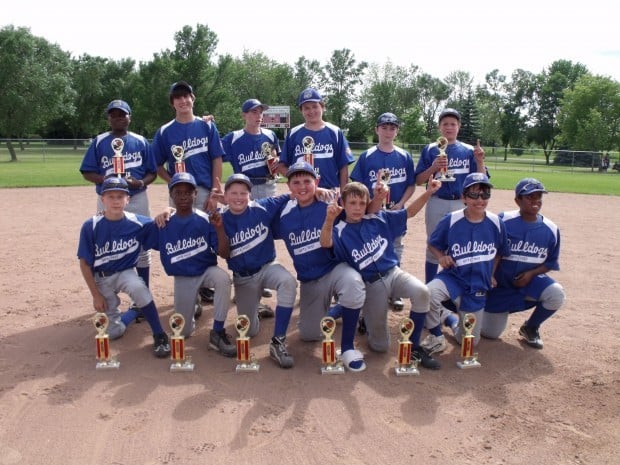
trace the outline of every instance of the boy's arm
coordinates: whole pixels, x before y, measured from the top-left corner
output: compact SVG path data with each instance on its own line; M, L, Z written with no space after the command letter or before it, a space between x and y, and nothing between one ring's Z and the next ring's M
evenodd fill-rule
M321 230L320 245L325 248L329 248L333 247L333 241L332 237L334 221L342 211L344 209L338 205L336 200L328 204L326 216Z
M339 176L340 190L342 191L349 181L349 170L348 165L345 165L339 169Z
M534 277L540 274L544 274L552 270L546 266L547 265L542 264L538 266L529 270L523 272L513 277L513 285L518 288L524 287L529 284ZM494 273L497 266L496 264L494 268Z
M219 211L214 210L209 213L210 217L210 222L214 227L217 235L218 243L218 248L217 252L222 258L227 259L230 257L230 242L225 230L222 217Z
M383 208L383 203L387 196L389 191L389 187L383 182L376 182L373 191L373 197L367 206L366 213L375 213Z
M217 157L212 160L212 192L216 188L221 188L221 183L220 181L222 176L223 166L222 157ZM209 205L208 206L209 199L208 197L203 206L203 211L208 211Z
M429 244L427 246L432 255L437 259L442 268L447 269L454 267L456 264L451 256L444 253L444 252Z
M485 159L485 155L484 151L480 145L480 140L478 139L475 147L473 152L477 167L477 172L484 173L486 173Z
M82 258L79 258L80 270L90 292L93 298L93 305L94 309L98 312L105 312L107 309L105 300L103 296L99 290L96 284L91 266Z
M407 218L411 218L417 214L427 202L430 197L441 187L441 181L434 179L429 179L427 188L425 192L408 206L406 210L407 212Z

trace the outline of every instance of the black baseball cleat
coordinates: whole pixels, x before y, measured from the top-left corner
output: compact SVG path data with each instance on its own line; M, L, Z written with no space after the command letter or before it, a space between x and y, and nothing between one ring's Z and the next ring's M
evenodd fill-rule
M440 369L441 365L438 361L433 358L424 348L418 347L412 351L412 357L416 359L423 367L429 369L436 370Z
M524 323L519 330L519 334L523 337L528 345L537 349L543 349L543 342L539 334L538 328L528 326Z
M214 299L214 290L209 288L203 287L204 288L200 288L199 293L202 302L205 303L212 303Z

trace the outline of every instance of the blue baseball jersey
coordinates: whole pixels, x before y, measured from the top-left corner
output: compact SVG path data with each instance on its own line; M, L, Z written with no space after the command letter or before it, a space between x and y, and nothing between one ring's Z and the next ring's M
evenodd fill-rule
M157 166L150 145L145 137L129 131L126 136L122 137L124 144L123 151L124 164L125 172L130 174L131 177L139 180L144 178L147 173L157 173ZM114 152L111 145L112 140L116 138L110 131L98 135L93 139L82 161L80 168L80 172L94 172L106 177L114 174L113 158ZM133 195L146 189L146 187L138 189L130 189L130 195ZM95 184L97 194L101 194L101 184Z
M491 287L491 283L494 261L497 255L504 257L510 255L510 250L504 223L497 215L487 211L483 221L476 223L470 222L465 216L463 209L445 215L440 221L429 239L429 244L434 247L452 257L457 266L441 270L437 277L445 282L453 298L455 294L467 296L479 295L484 296ZM451 287L452 283L457 283L460 293ZM461 306L464 311L471 308Z
M234 173L240 173L244 174L250 178L266 178L271 176L267 164L267 155L263 152L262 147L265 143L269 144L275 148L278 155L281 152L278 139L275 133L271 130L265 128L261 128L261 134L251 134L242 129L231 132L225 135L222 139L222 143L225 154L223 159L231 164Z
M304 282L318 279L330 272L339 262L328 249L321 247L320 242L321 231L326 215L328 204L320 201L315 201L308 206L300 207L296 200L289 200L281 211L280 215L273 223L274 238L283 240L292 259L299 281Z
M184 157L185 169L194 176L198 185L210 190L212 186L212 160L223 156L224 152L217 128L213 122L206 122L197 116L193 121L188 123L181 123L173 120L160 127L153 138L152 149L157 166L161 166L167 163L167 172L172 177L175 172L175 160L172 153L172 146L181 146L184 150Z
M406 189L410 186L415 186L415 176L414 163L410 154L405 150L399 147L394 147L393 151L389 153L381 151L377 145L370 149L361 153L355 166L350 176L351 180L363 183L368 189L372 198L378 175L380 170L389 170L390 178L388 183L390 195L390 205L399 202L402 198Z
M169 276L201 276L208 267L217 265L217 234L207 215L199 210L195 210L193 214L186 216L172 215L164 228L160 228L154 223L148 226L144 247L156 249L160 252L160 258L165 271Z
M304 139L310 137L312 141L313 164L316 172L320 176L319 187L330 189L340 187L339 170L344 167L354 162L349 145L341 129L330 123L324 122L325 126L317 131L309 130L302 124L291 129L284 142L282 154L280 158L281 162L288 167L298 161L303 161L306 150L304 146Z
M471 173L477 172L478 168L473 152L474 148L471 145L458 141L453 144L449 144L446 150L448 158L448 169L452 174L456 180L453 182L444 182L439 190L433 194L440 198L455 200L461 198L463 182L466 176ZM425 146L422 150L415 172L415 176L429 169L439 152L436 141Z
M380 211L374 214L366 214L359 223L348 223L344 220L337 222L334 226L332 238L334 254L338 260L346 262L361 274L362 278L366 281L372 280L379 274L383 275L399 264L399 260L394 248L393 243L395 238L404 235L407 229L407 213L405 209L393 211Z
M80 233L77 255L79 259L84 259L95 271L116 272L132 268L136 265L146 233L146 226L154 220L148 217L127 212L124 212L124 218L112 221L101 215L94 216L83 223Z
M233 214L227 207L221 212L225 230L230 242L230 257L227 261L228 268L235 273L248 273L253 274L259 271L261 267L275 259L275 246L271 224L285 204L291 197L287 194L282 196L264 198L250 201L245 211L240 214Z

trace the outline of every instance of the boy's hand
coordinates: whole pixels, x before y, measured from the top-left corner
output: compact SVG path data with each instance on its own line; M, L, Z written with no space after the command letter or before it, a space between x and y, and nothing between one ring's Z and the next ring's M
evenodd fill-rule
M485 153L481 146L480 145L480 141L481 140L477 139L477 143L475 147L474 146L474 151L473 153L477 163L483 162L485 157Z
M171 216L175 211L176 210L171 207L167 207L163 212L157 215L154 219L155 224L160 228L164 228L165 227L167 222L169 221Z
M340 215L343 210L344 209L340 206L339 206L336 199L335 199L328 205L327 209L326 220L332 222Z
M224 195L224 190L222 187L221 180L216 177L215 184L212 188L210 194L209 199L206 206L205 211L209 211L213 210L217 208L217 203L225 204Z
M214 210L209 210L208 215L209 213L209 220L212 225L217 228L218 228L223 226L223 221L222 217L220 213L217 209L212 209Z
M93 306L96 312L106 312L107 310L106 300L105 299L101 293L96 293L93 297Z
M321 201L329 204L330 203L338 200L339 193L336 190L332 189L321 188L317 187L315 193L315 198L319 201Z
M442 185L441 181L437 179L433 179L432 175L427 185L427 190L429 190L432 194L436 192L440 189Z

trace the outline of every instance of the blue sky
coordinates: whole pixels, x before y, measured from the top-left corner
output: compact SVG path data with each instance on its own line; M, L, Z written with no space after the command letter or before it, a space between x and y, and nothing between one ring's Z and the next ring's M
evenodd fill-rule
M349 48L358 60L383 65L388 59L394 64L404 66L415 64L424 72L440 78L455 70L468 71L479 84L488 72L496 68L506 75L519 68L538 73L560 58L584 64L592 73L608 76L620 82L620 42L617 24L618 3L606 0L592 0L569 7L568 2L523 0L510 3L487 0L424 2L423 6L411 1L375 2L368 8L357 3L319 0L302 4L278 0L268 2L193 0L171 3L174 8L145 8L142 2L125 1L119 9L113 3L92 7L76 0L58 0L41 4L39 0L22 0L2 12L0 26L12 25L30 28L32 34L42 37L77 56L85 53L116 59L131 57L137 61L148 61L155 52L174 48L174 33L186 25L206 24L219 38L217 52L241 56L243 51L260 52L277 61L292 63L301 55L325 63L336 49Z

